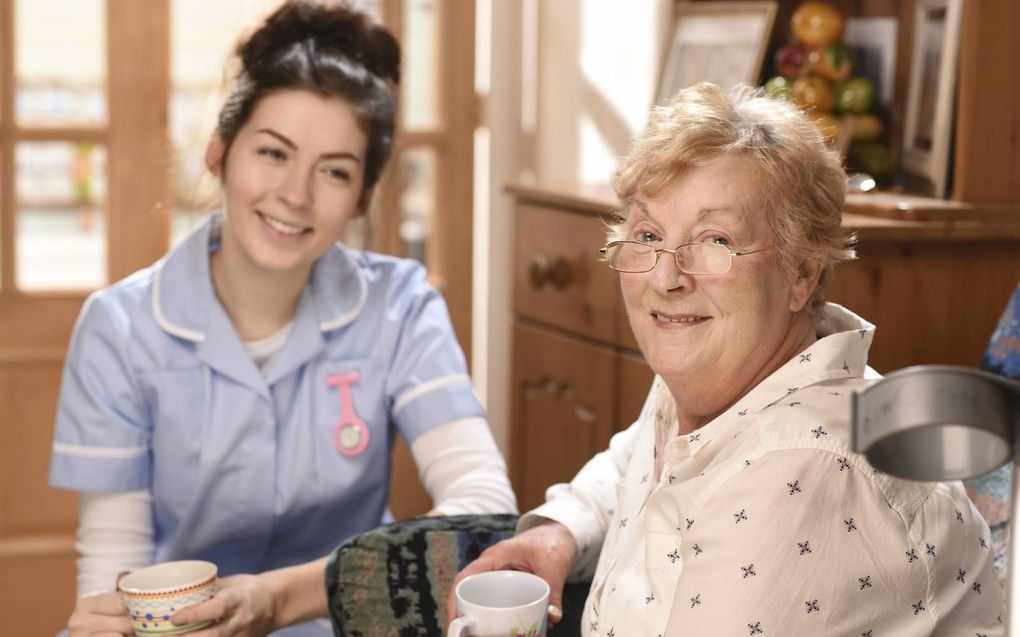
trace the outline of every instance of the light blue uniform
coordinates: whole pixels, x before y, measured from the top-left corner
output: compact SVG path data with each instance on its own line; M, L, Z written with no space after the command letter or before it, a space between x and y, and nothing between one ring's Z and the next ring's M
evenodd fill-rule
M51 486L84 491L150 490L153 496L156 562L188 558L215 561L221 575L257 572L320 558L345 539L381 523L389 493L391 447L397 431L409 442L428 431L458 419L482 416L441 296L428 284L424 269L415 262L351 250L338 244L315 264L310 282L302 294L288 341L264 374L255 365L215 295L209 272L210 236L216 237L219 216L214 216L161 261L92 296L86 301L72 337L63 377L50 475Z

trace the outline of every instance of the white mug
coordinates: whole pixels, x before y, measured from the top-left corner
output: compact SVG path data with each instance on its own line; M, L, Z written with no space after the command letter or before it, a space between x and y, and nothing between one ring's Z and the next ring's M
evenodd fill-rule
M529 572L504 570L485 572L469 576L457 584L456 591L458 617L451 623L448 637L505 637L510 634L516 637L546 637L546 620L550 589L545 580Z

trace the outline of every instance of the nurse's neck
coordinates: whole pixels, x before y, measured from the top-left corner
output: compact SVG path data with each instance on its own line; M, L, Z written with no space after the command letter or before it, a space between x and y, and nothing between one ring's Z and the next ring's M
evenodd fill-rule
M302 270L274 271L263 268L254 263L235 246L227 246L225 241L220 250L210 255L210 268L213 286L219 300L242 341L251 341L267 337L278 331L294 319L301 295L310 275L311 267Z

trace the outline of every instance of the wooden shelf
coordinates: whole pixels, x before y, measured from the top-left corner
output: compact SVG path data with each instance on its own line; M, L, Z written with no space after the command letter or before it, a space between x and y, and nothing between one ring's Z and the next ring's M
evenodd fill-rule
M844 226L855 231L859 239L894 241L995 241L1020 239L1020 205L972 204L894 193L871 192L873 193L847 195L843 220ZM508 185L505 190L519 201L536 203L583 214L589 214L607 219L618 204L613 190L607 185L577 185L558 183L521 182Z
M909 221L980 221L996 223L1020 223L1020 205L974 204L892 192L873 192L860 194L848 194L846 198L845 212L853 214L875 216L889 219Z

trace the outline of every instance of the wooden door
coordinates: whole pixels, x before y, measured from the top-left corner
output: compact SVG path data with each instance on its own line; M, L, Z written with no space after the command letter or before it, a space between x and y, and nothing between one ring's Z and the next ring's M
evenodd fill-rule
M559 334L551 330L518 322L514 328L513 412L514 418L511 465L513 483L520 511L526 511L545 501L545 491L551 484L568 481L596 453L605 449L614 428L614 354L611 349Z
M159 203L167 201L169 180L165 164L169 152L165 134L167 94L167 0L99 0L76 3L0 0L0 257L0 617L22 635L52 635L65 625L75 594L73 535L77 519L76 499L73 493L49 489L47 479L55 410L65 349L75 319L86 294L156 260L167 249L169 216ZM38 47L49 37L80 46L55 57L53 69L40 62ZM92 27L104 36L97 41L80 38L83 27L76 19L97 21ZM84 70L77 79L67 74Z

